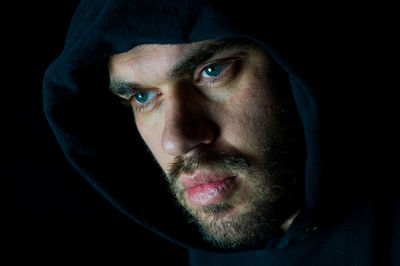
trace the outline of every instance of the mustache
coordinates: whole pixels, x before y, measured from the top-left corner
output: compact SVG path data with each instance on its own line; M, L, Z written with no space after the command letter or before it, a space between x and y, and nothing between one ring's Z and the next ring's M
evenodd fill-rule
M183 174L189 175L193 173L197 169L201 167L220 170L226 173L234 173L241 170L246 169L247 173L254 170L254 166L249 158L243 154L239 152L227 152L225 151L216 153L214 152L204 152L196 154L186 158L181 156L175 157L173 161L169 165L167 173L167 177L170 183L175 183L179 177Z

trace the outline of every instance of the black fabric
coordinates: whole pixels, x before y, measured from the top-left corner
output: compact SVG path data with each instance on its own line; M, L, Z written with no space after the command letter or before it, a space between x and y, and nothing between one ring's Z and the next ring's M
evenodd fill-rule
M44 78L43 93L45 114L67 159L101 194L123 213L137 223L180 246L190 250L192 265L305 265L399 265L399 201L398 192L391 178L377 167L382 162L377 149L371 149L371 131L368 127L371 110L362 100L374 86L358 78L368 72L359 61L369 49L357 46L365 41L362 29L356 32L362 36L356 43L352 42L354 25L341 8L314 12L304 6L301 12L299 7L246 1L246 5L224 1L214 4L208 1L94 1L84 0L80 4L71 23L63 51L49 67ZM292 92L303 124L307 151L305 182L305 198L302 211L283 237L269 240L264 247L227 253L217 250L205 243L195 227L187 222L169 194L160 171L154 164L134 126L132 114L121 107L108 89L107 58L112 55L129 50L137 45L154 43L167 44L195 42L215 38L248 38L264 46L273 57L289 74ZM151 187L157 199L153 200L146 198L146 187Z

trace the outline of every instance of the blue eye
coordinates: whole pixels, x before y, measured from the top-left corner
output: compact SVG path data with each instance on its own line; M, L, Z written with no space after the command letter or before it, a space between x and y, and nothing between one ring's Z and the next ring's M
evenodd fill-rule
M147 102L156 96L156 93L151 91L147 91L143 92L140 92L134 95L135 100L140 103L145 103Z
M202 72L203 72L202 76L208 78L214 77L218 76L221 72L222 70L221 65L217 64L213 65L211 65L206 67Z

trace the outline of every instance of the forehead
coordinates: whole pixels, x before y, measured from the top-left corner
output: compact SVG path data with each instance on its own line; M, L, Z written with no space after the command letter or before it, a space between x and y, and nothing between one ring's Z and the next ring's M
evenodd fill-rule
M165 54L172 55L177 55L178 53L182 53L186 50L193 46L200 45L199 43L191 43L187 44L145 44L139 45L130 50L129 51L114 55L110 58L113 62L118 63L123 63L129 60L135 59L139 60L143 58L154 57Z
M115 55L110 58L110 64L119 65L121 66L126 65L130 65L130 62L135 62L135 64L144 64L144 65L155 62L163 68L167 68L173 65L176 60L187 57L194 51L199 50L202 48L210 47L223 41L219 39L214 40L209 40L197 42L182 44L145 44L139 45L130 50L126 52Z
M152 78L158 78L170 76L174 69L179 64L179 60L183 61L183 58L188 57L190 53L203 47L208 46L206 45L215 42L212 40L205 41L185 44L145 44L137 46L126 52L112 56L109 61L109 73L112 78L116 78L124 80L132 80L140 82L144 82L143 79L148 81Z
M203 41L184 44L145 44L137 46L126 52L115 55L110 58L109 66L118 68L127 67L134 68L138 66L143 67L154 65L156 64L158 69L170 69L173 65L188 69L190 64L194 65L208 59L217 54L222 54L226 51L230 51L233 49L243 48L249 46L254 47L254 43L245 39L213 39Z

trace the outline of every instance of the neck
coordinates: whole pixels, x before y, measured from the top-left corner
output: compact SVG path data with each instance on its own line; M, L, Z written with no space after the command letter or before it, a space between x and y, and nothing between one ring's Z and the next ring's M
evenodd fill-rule
M281 225L281 229L285 232L286 232L300 212L300 209L295 212Z

